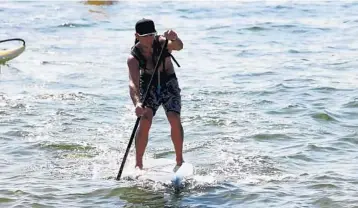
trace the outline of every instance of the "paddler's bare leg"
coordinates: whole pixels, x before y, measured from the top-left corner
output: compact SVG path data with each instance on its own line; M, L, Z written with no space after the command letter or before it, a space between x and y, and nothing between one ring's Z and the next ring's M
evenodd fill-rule
M172 111L168 111L170 112L167 112L167 117L171 127L171 136L172 140L175 150L176 156L176 160L177 166L181 166L184 161L183 158L183 152L182 154L183 149L183 145L184 133L183 128L181 122L180 114L177 113Z
M152 109L148 108L147 107L145 113L141 118L140 123L138 129L136 133L135 148L136 146L136 167L140 168L141 170L143 167L143 157L148 141L149 131L152 123L153 113Z

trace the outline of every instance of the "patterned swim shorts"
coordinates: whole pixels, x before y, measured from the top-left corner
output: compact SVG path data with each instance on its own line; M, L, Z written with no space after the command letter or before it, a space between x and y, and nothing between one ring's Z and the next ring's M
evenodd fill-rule
M145 103L145 106L151 108L154 116L155 114L161 104L166 112L172 111L180 114L181 110L181 96L180 94L181 90L177 78L175 74L171 74L166 77L161 81L161 85L160 92L157 92L157 79L154 79L151 87L148 92L149 94ZM141 76L140 95L142 101L147 88L148 83L149 85L150 75L146 75L142 77Z

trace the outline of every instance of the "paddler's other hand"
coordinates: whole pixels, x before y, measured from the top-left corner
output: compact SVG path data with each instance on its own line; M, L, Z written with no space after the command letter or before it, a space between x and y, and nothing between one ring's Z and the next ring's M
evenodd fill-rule
M166 33L165 31L163 36L167 39L170 40L176 40L177 38L178 37L176 32L172 30L167 30Z
M145 112L145 108L142 107L142 103L137 103L136 107L135 108L135 112L137 117L142 116L143 116L143 115Z

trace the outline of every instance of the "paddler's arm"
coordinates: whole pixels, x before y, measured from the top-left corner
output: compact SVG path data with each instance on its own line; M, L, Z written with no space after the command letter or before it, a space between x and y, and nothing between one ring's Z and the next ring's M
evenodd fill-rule
M140 75L139 64L137 60L131 55L130 55L127 60L127 62L129 73L129 88L130 96L135 107L136 106L141 103L140 98L140 90L139 85Z
M165 37L162 37L161 35L161 40L162 38L165 42L165 39L168 39L168 45L167 47L169 51L175 50L177 51L181 51L179 50L183 49L183 43L181 39L178 36L176 32L172 30L169 30L165 32L163 36Z

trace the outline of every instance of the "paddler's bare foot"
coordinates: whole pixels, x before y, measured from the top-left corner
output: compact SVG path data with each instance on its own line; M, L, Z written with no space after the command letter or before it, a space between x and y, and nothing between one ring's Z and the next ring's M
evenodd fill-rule
M137 180L142 174L143 176L143 166L139 166L137 165L136 164L135 169L134 175Z
M183 162L184 164L184 161L180 161L179 163L177 160L177 165L174 167L173 172L176 172L181 166Z
M135 167L135 169L143 170L143 164L139 164L137 163Z

